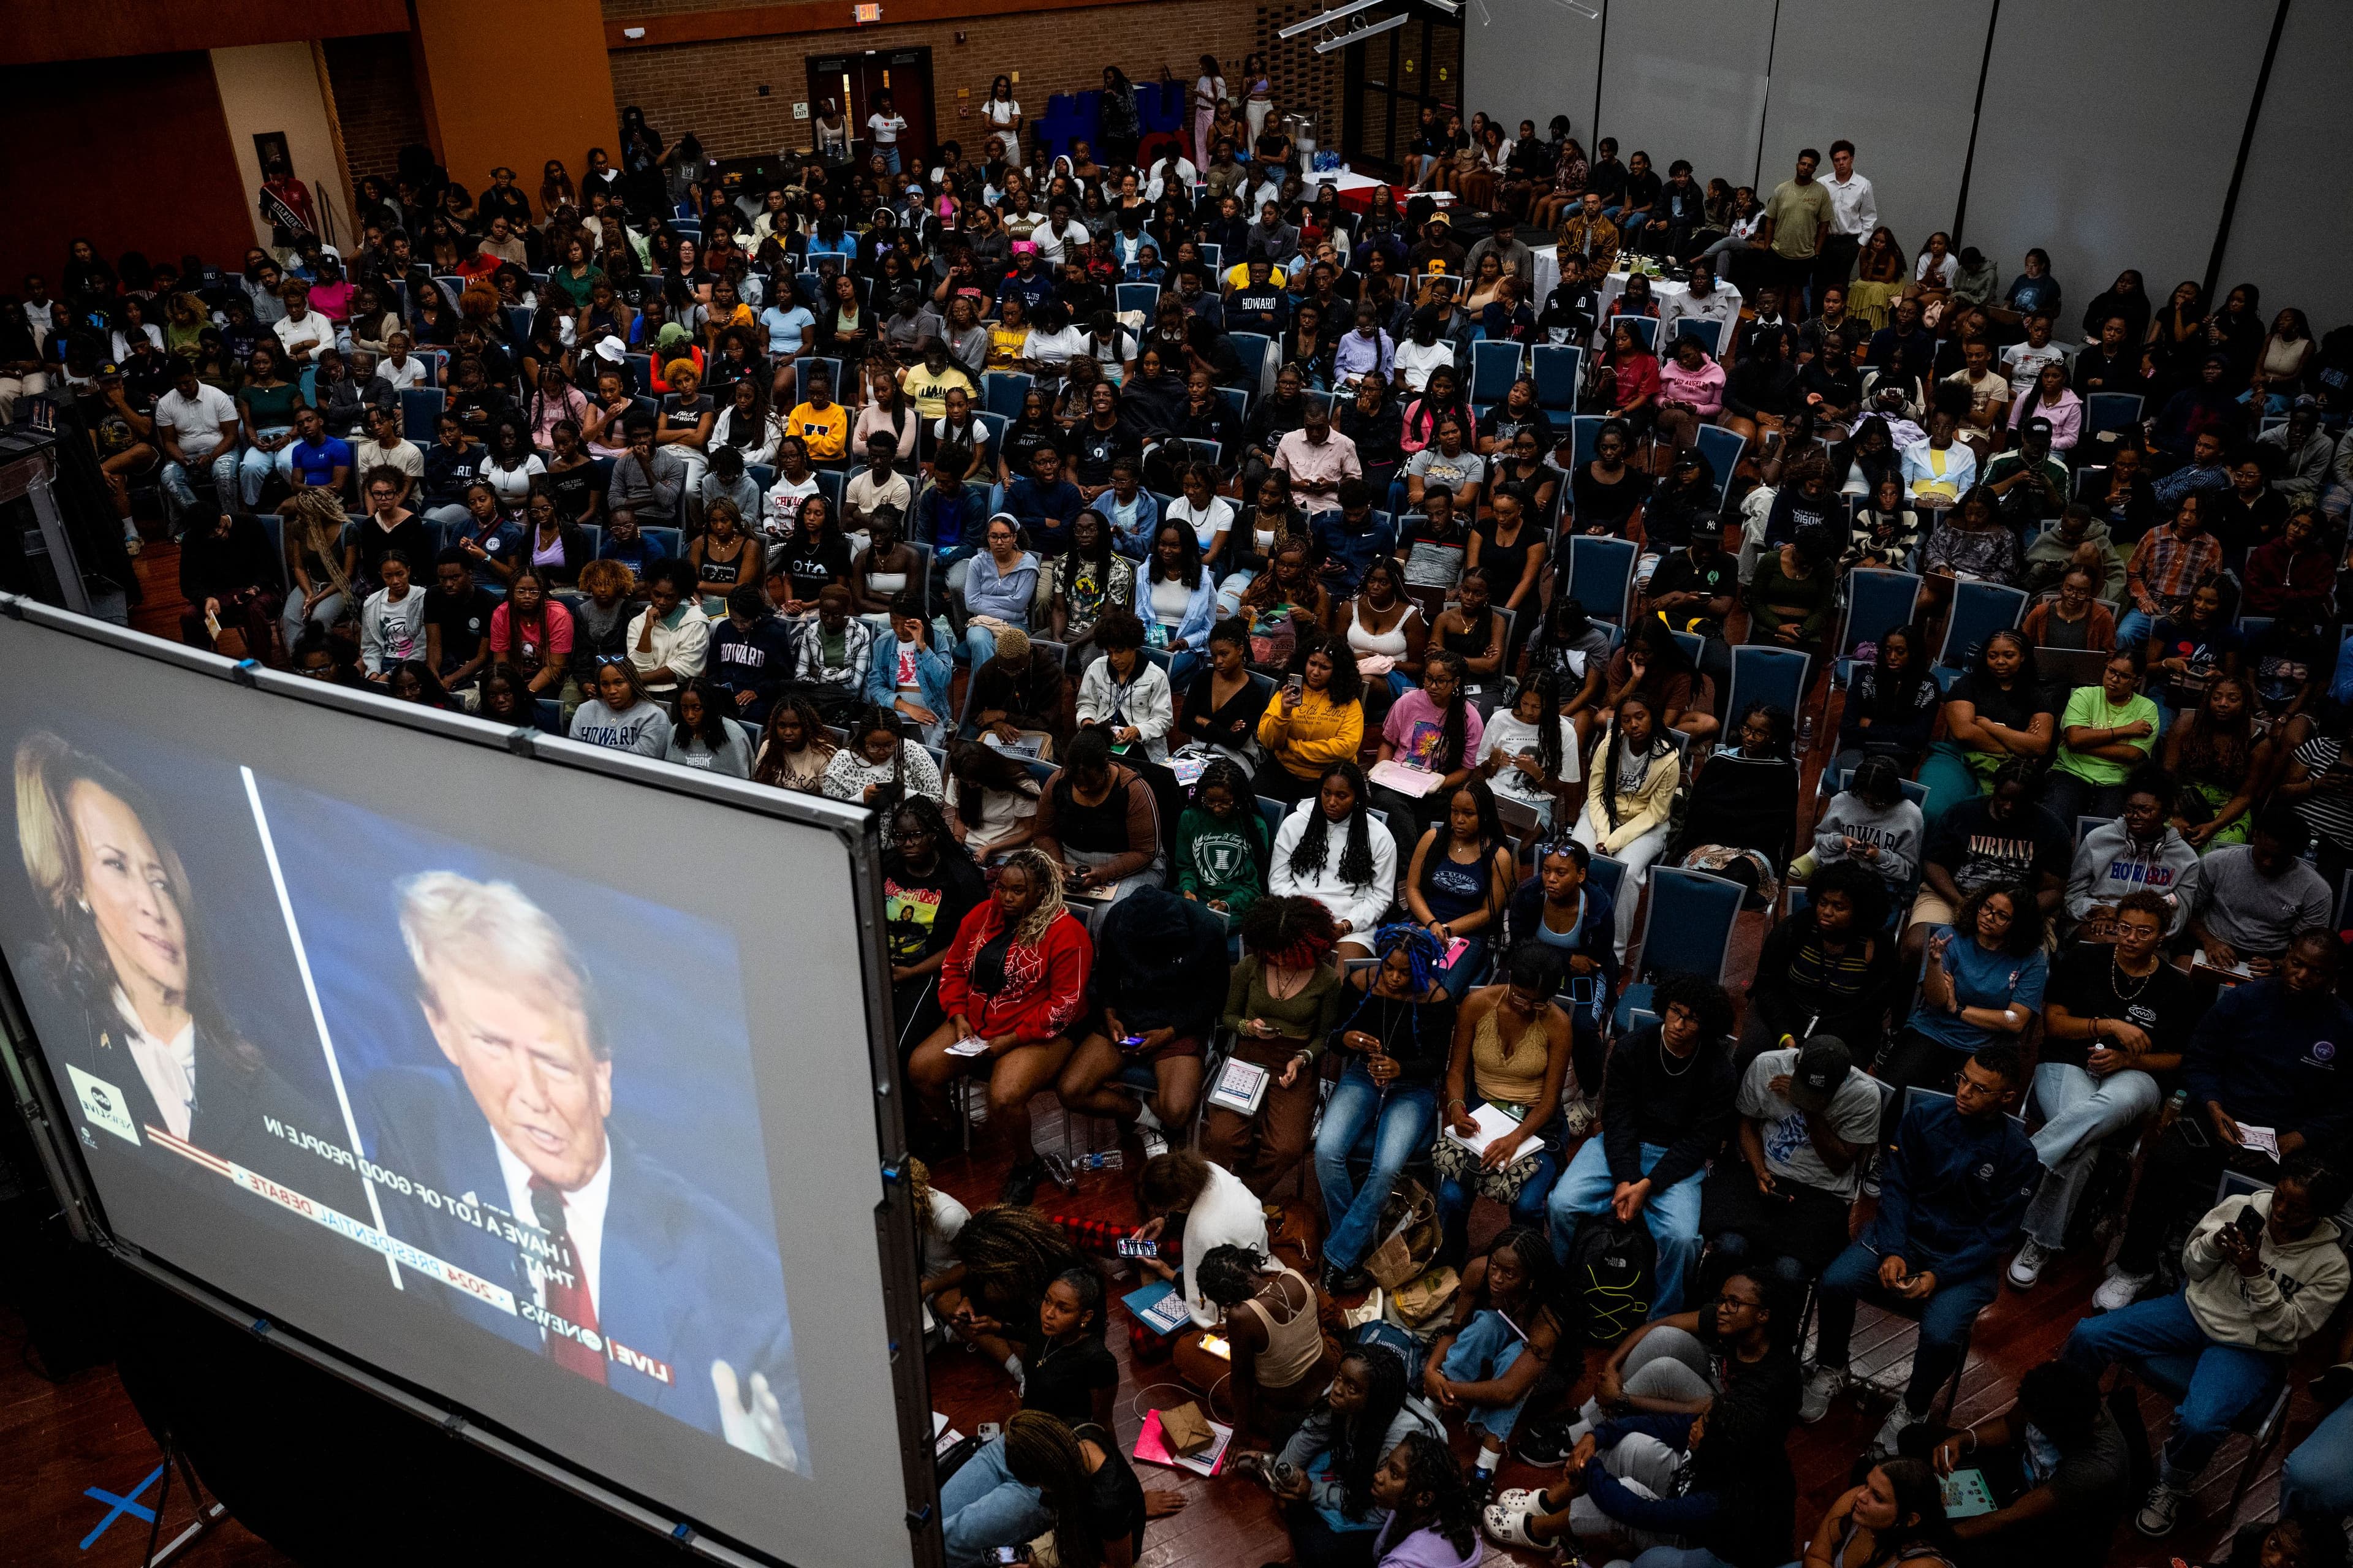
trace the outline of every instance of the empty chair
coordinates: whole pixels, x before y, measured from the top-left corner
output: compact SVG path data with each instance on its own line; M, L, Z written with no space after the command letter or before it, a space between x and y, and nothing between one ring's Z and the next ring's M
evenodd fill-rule
M1591 618L1622 626L1632 591L1640 549L1632 541L1600 535L1574 535L1569 539L1567 570L1562 591L1577 599Z
M1719 497L1723 494L1745 449L1746 439L1736 433L1716 426L1702 425L1696 431L1696 448L1710 467Z
M419 386L405 388L400 395L404 437L422 447L433 441L438 415L446 405L446 394L439 387Z
M1471 401L1478 405L1492 405L1503 402L1521 370L1521 349L1518 343L1504 342L1479 342L1472 344Z
M1116 289L1117 308L1121 312L1138 311L1149 318L1155 310L1160 289L1156 283L1120 283Z
M1733 931L1747 890L1738 882L1701 872L1660 866L1650 872L1647 904L1640 923L1640 979L1621 992L1615 1012L1615 1025L1620 1033L1630 1027L1633 1010L1651 1007L1656 976L1667 973L1689 973L1721 984ZM1628 897L1640 897L1640 888L1629 888Z
M983 375L983 400L987 410L1012 420L1020 417L1023 402L1033 383L1033 378L1024 372L990 371Z
M2085 400L2083 435L2087 437L2108 432L2125 430L2139 423L2145 401L2140 394L2092 393Z
M1732 673L1725 712L1727 730L1751 704L1761 701L1778 706L1794 716L1800 711L1810 675L1810 656L1795 649L1750 645L1731 649Z
M1712 357L1719 353L1724 325L1722 321L1686 316L1677 320L1674 336L1677 341L1686 338L1696 339Z
M1531 372L1536 385L1539 405L1552 413L1570 412L1575 408L1581 371L1582 352L1571 345L1536 344L1530 348Z
M1890 629L1911 624L1923 582L1919 574L1879 569L1867 569L1850 572L1846 581L1847 601L1841 631L1833 646L1837 679L1842 683L1848 677L1858 646L1875 645Z

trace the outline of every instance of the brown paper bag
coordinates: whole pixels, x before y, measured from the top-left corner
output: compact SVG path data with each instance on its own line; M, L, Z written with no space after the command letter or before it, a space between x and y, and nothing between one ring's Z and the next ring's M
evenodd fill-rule
M1215 1442L1216 1436L1208 1419L1198 1404L1189 1401L1160 1412L1160 1420L1165 1441L1172 1453L1180 1457L1190 1457L1206 1449Z
M1396 1289L1392 1295L1398 1316L1409 1324L1419 1324L1451 1303L1459 1288L1459 1276L1451 1267L1440 1266Z
M1366 1261L1365 1268L1378 1285L1392 1291L1420 1275L1421 1268L1416 1260L1406 1233L1401 1231L1388 1237Z

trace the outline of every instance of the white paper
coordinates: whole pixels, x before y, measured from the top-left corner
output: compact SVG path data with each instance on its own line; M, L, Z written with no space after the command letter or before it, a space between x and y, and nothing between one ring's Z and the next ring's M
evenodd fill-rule
M1483 1102L1471 1110L1471 1118L1478 1130L1469 1139L1459 1133L1450 1121L1444 1125L1443 1138L1475 1153L1482 1153L1488 1143L1504 1133L1517 1129L1518 1121L1498 1107Z
M2275 1130L2268 1127L2262 1127L2242 1122L2238 1124L2244 1147L2263 1152L2276 1162L2281 1158Z
M1189 1306L1181 1291L1173 1291L1137 1315L1146 1326L1159 1332L1173 1331L1191 1321Z
M949 1045L945 1049L945 1054L956 1057L976 1057L987 1053L988 1047L987 1037L976 1035Z

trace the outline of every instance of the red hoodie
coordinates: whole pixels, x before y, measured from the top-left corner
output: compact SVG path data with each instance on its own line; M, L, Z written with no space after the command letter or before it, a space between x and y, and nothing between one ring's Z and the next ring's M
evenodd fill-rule
M940 974L939 1003L946 1016L964 1015L976 1033L990 1037L1012 1033L1018 1044L1044 1042L1061 1037L1083 1012L1092 948L1083 925L1066 912L1051 923L1036 946L1015 943L1007 952L1004 986L987 996L972 989L968 973L976 953L1003 931L1002 908L993 897L968 912L960 923Z

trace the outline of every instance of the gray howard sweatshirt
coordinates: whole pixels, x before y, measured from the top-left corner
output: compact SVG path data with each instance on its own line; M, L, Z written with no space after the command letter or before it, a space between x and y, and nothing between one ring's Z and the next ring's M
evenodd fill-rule
M1877 858L1856 857L1857 863L1871 867L1892 884L1905 883L1915 874L1922 854L1926 825L1919 805L1901 798L1894 807L1883 810L1873 806L1850 790L1836 795L1817 826L1814 851L1822 863L1850 858L1844 842L1849 837L1878 846Z

